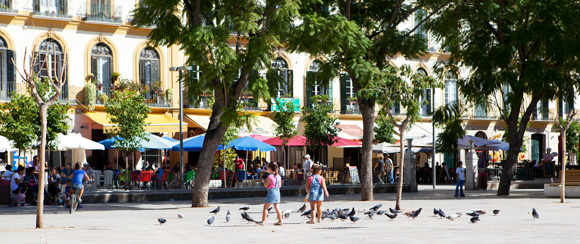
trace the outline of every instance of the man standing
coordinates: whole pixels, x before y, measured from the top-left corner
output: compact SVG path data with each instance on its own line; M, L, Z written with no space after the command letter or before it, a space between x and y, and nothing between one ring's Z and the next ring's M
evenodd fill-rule
M310 155L308 154L307 153L304 157L305 159L303 167L304 168L305 176L307 177L311 175L311 169L313 165L313 161L310 159Z
M378 178L378 182L381 184L383 184L384 183L382 178L383 176L385 163L383 160L383 156L379 154L377 164L375 164L374 169L376 173Z
M456 171L457 178L457 182L456 189L454 197L459 197L457 196L465 197L465 195L463 191L463 188L465 180L465 174L466 170L463 166L463 162L461 161L459 161Z
M94 172L92 168L91 168L87 162L84 162L83 165L83 169L88 176L89 177L89 181L93 181L95 180L94 177Z
M234 162L235 166L236 173L240 172L239 171L244 169L244 163L243 159L242 159L237 155L236 154Z
M393 163L389 156L386 156L386 160L385 165L386 168L387 182L392 184L393 182L394 184L393 167Z

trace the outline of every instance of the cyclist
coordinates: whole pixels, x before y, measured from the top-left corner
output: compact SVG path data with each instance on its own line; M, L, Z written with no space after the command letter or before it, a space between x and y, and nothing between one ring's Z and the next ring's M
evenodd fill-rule
M88 176L85 171L81 170L81 165L78 161L75 165L75 170L73 171L72 178L72 192L73 194L76 190L80 190L78 200L79 203L82 202L82 197L84 190L83 184L83 180L85 180L89 181L90 179Z

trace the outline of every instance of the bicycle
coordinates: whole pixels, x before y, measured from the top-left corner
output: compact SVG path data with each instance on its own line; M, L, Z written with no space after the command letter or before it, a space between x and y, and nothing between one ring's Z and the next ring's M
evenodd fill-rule
M71 193L70 198L70 204L69 202L70 208L70 214L72 214L77 208L79 203L78 199L79 195L75 192L76 193Z

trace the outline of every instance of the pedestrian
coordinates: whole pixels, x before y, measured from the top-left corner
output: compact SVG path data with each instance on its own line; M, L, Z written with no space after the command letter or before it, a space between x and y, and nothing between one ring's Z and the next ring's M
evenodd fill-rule
M237 155L236 154L234 162L235 166L236 173L240 172L239 171L244 169L244 163L243 159L242 159Z
M457 196L465 197L463 190L463 188L465 181L465 174L466 170L463 166L463 162L459 161L458 165L456 169L457 181L456 189L454 197L459 197Z
M324 178L320 174L322 169L319 164L313 164L312 171L313 175L309 177L306 186L306 192L308 192L308 201L310 202L311 210L311 220L307 224L314 224L314 219L317 218L317 222L320 223L322 211L321 207L323 200L324 202L324 197L328 197L329 195L328 191L326 187Z
M375 164L374 169L376 173L378 178L378 182L381 184L383 184L384 183L382 178L384 173L384 169L385 163L383 160L383 156L381 155L378 156L377 164Z
M277 215L278 221L275 225L282 225L282 216L281 211L279 207L280 199L280 194L281 178L278 173L278 168L277 164L273 163L269 163L267 168L269 175L264 181L264 185L267 189L267 194L266 199L264 204L262 221L257 223L262 226L268 214L268 208L273 205Z
M387 154L385 164L387 178L387 182L392 184L393 182L394 184L393 167L393 162Z
M310 156L311 155L307 154L303 157L305 158L304 165L303 164L305 174L307 177L311 175L311 169L313 165L313 162L310 158Z

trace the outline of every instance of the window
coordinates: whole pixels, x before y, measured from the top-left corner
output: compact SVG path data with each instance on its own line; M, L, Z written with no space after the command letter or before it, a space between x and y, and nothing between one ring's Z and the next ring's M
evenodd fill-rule
M276 58L272 63L272 67L276 69L278 69L278 73L283 77L284 81L283 83L278 84L277 95L277 97L289 96L293 96L292 95L293 71L288 69L288 64L284 58L280 57Z
M504 83L501 88L501 90L503 98L503 108L506 110L502 112L504 112L506 116L509 114L510 106L510 102L509 104L508 98L512 92L513 92L511 87L508 83Z
M561 99L559 99L559 107L558 112L560 117L565 119L568 115L570 111L574 110L574 101L573 97L565 100Z
M418 26L414 33L415 35L424 39L427 41L428 39L427 29L425 25L421 23L425 18L426 18L427 14L426 10L422 9L420 9L415 12L415 26Z
M160 86L160 62L159 55L156 50L150 47L147 47L141 51L140 55L139 64L139 75L140 83L148 86L151 88L152 86ZM157 87L155 88L161 88Z
M423 96L419 99L421 99L421 114L422 116L426 116L430 114L432 109L431 106L431 89L425 89L423 92ZM424 76L428 76L427 72L424 68L421 68L417 69L416 74Z
M457 102L458 95L457 88L457 75L452 72L447 72L445 76L445 104L449 104L455 102Z
M61 45L57 41L53 39L45 39L40 45L37 54L38 61L35 70L39 77L46 78L52 77L54 79L60 76L65 68L62 78L64 80L64 84L62 88L60 99L63 100L68 100L68 89L67 72L66 67L62 67L63 61L63 54Z
M487 118L487 103L481 104L477 103L476 105L475 103L474 117L477 118Z
M6 42L3 38L0 37L0 100L8 100L11 94L14 90L15 84L15 77L14 66L11 61L14 57L14 53L12 50L8 50Z
M86 20L97 21L120 23L121 21L122 10L121 6L114 6L111 4L111 0L90 0L90 4L87 8L87 13Z
M64 17L72 17L68 15L68 0L34 0L33 5L34 14L41 15L53 16Z
M102 84L102 88L98 90L101 90L104 94L110 95L110 90L112 83L112 66L113 68L112 59L112 52L109 46L103 43L99 43L92 47L91 56L91 71L93 75L93 81L98 84L98 83Z
M549 102L547 99L543 99L539 101L538 101L536 109L533 115L533 119L536 120L549 120Z
M345 114L356 114L360 113L360 109L356 100L356 95L354 89L353 81L348 74L341 74L341 113Z
M310 65L307 72L306 83L306 89L307 107L312 103L311 98L314 96L319 96L324 95L329 97L330 101L332 100L331 94L332 94L330 86L329 88L329 83L323 84L315 80L315 75L319 70L321 63L319 60L314 60Z

